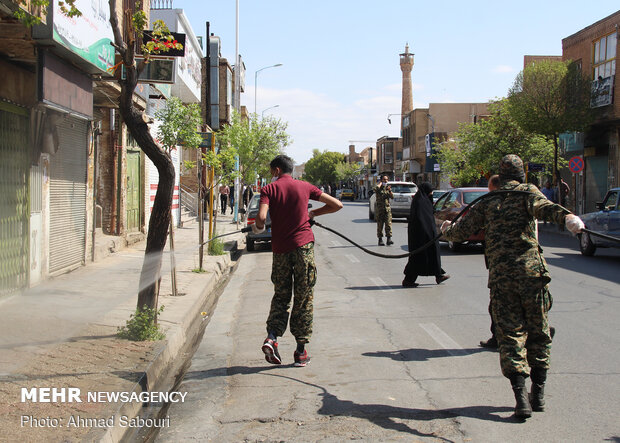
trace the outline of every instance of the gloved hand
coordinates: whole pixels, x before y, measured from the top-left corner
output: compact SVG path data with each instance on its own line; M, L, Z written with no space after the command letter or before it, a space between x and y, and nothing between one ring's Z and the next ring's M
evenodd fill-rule
M252 231L253 233L258 235L259 234L263 233L265 231L265 227L263 226L262 228L258 228L258 227L255 222L254 224L251 225Z
M448 220L445 220L442 224L440 228L441 232L441 233L445 233L452 225L452 222Z
M566 229L574 235L580 233L585 227L585 225L581 219L577 216L573 214L568 214L565 218L565 223Z

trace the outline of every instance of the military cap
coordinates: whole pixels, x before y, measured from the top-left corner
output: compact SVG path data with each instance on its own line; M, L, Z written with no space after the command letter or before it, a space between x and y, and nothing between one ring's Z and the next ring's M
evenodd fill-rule
M513 154L509 154L504 156L500 162L499 169L499 175L504 179L514 179L522 181L526 178L525 177L523 166L523 162L519 156Z

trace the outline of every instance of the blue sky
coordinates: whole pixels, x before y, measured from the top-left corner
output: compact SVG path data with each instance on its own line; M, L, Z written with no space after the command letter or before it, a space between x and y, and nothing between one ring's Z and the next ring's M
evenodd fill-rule
M262 70L258 75L257 112L279 105L265 112L288 122L288 132L294 141L286 151L298 164L310 159L313 149L348 152L349 140L374 140L384 135L399 136L398 116L388 125L387 115L401 113L401 74L398 57L408 43L416 58L412 74L414 108L427 107L429 103L452 102L483 102L505 95L522 67L524 55L561 55L561 40L620 9L618 0L574 1L523 0L516 2L494 1L340 0L303 2L295 0L239 0L239 49L246 66L246 89L240 100L253 113L255 71L281 62L284 66ZM210 21L211 32L222 38L222 56L233 62L235 57L235 0L175 0L173 6L184 10L196 34L205 36L205 22ZM358 152L371 143L355 143Z

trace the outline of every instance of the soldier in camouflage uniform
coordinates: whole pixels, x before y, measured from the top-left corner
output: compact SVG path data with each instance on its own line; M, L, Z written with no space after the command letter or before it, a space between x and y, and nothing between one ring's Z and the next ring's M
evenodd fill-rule
M548 322L548 312L552 305L552 298L547 285L551 279L536 236L536 219L546 220L568 228L573 233L579 232L584 226L580 219L565 208L550 201L534 185L522 183L525 179L522 160L517 155L506 155L500 163L500 191L528 191L530 195L503 193L492 194L472 207L465 217L454 225L446 221L442 226L443 238L452 241L463 241L483 227L485 231L485 254L488 260L489 276L488 285L491 292L491 308L499 345L501 369L504 376L510 379L516 399L515 415L519 418L528 418L533 410L544 411L544 390L552 340ZM529 400L524 380L531 375L532 379L532 392Z
M387 244L389 245L393 244L392 238L392 217L390 203L389 199L394 197L390 186L387 184L388 180L388 176L382 176L381 181L373 190L376 196L375 217L377 224L377 228L378 246L384 246L383 239L383 231L385 225L385 232L387 239Z
M274 293L267 322L267 336L261 348L267 362L278 365L282 362L278 349L277 337L285 333L289 319L289 310L293 296L293 304L290 317L290 330L298 345L293 355L295 366L306 366L309 360L305 346L308 342L312 333L313 315L313 288L316 282L316 268L314 258L314 238L310 223L313 217L337 211L342 208L342 203L309 183L299 180L294 180L290 175L293 170L293 160L284 155L278 155L270 163L271 173L277 180L262 188L260 197L259 212L251 230L257 234L264 231L268 212L271 216L273 260L271 278L274 285ZM309 198L326 204L314 210L308 211Z

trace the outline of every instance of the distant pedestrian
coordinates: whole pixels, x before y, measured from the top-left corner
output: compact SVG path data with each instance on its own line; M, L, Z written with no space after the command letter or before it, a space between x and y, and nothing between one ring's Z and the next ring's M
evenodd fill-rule
M247 185L244 190L243 195L243 203L245 208L248 208L253 195L252 187L249 185Z
M385 234L387 238L387 245L393 244L392 237L392 216L391 212L390 201L394 196L392 192L391 187L388 183L388 176L382 176L381 180L374 189L374 193L376 194L375 207L375 218L377 225L378 246L385 246L383 239L383 231L385 227Z
M226 213L227 204L230 191L229 187L224 184L219 187L219 191L221 207L221 211L223 215Z
M305 346L308 342L312 333L313 319L313 290L317 275L314 257L314 238L310 222L315 216L336 212L342 208L342 203L310 183L292 178L293 160L284 155L278 155L270 163L271 174L278 179L261 189L259 212L252 229L257 234L264 231L268 211L271 218L272 242L273 257L271 279L274 285L274 293L267 322L267 337L264 341L262 348L266 361L273 364L281 364L282 360L278 351L277 337L282 336L286 330L289 319L289 309L294 291L293 305L290 315L290 330L298 344L293 356L295 366L306 366L309 359ZM309 198L326 204L322 207L308 211Z
M234 213L235 195L235 188L234 184L230 186L230 188L229 203L231 211L231 214Z
M491 291L492 314L500 352L500 363L503 375L510 380L516 401L515 416L522 419L531 416L532 411L544 411L544 387L548 371L552 338L548 322L548 312L553 304L548 285L551 279L536 236L535 219L545 219L566 227L573 234L579 233L584 227L582 220L563 207L551 202L533 185L524 183L525 179L522 160L517 155L506 155L500 162L500 191L524 191L529 194L514 193L510 194L500 193L487 197L470 208L467 216L454 225L447 221L441 226L444 239L452 241L462 241L481 229L485 229L485 254L488 259L489 277L488 285ZM531 375L532 381L532 390L529 398L524 380Z
M546 198L551 201L555 202L554 195L554 190L552 189L551 182L547 181L544 187L541 191Z
M417 192L414 196L411 204L408 225L408 249L412 251L424 245L437 236L433 209L432 196L433 189L431 183L425 182L420 184ZM418 287L416 280L418 276L435 276L436 282L438 284L450 278L441 267L441 258L438 240L435 240L434 244L413 255L409 255L407 264L404 270L405 277L402 283L402 287Z

